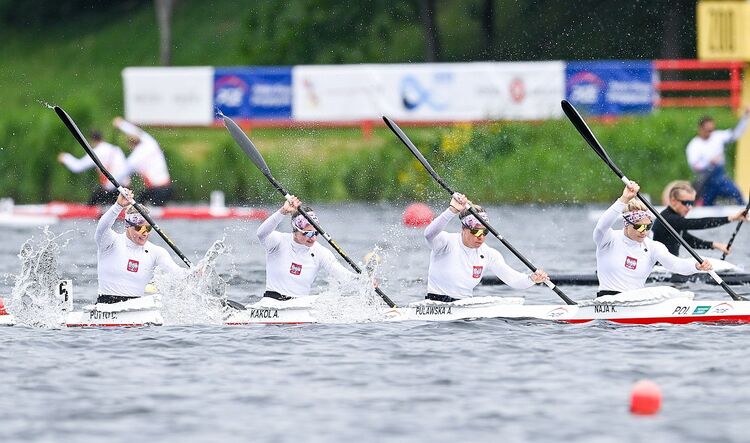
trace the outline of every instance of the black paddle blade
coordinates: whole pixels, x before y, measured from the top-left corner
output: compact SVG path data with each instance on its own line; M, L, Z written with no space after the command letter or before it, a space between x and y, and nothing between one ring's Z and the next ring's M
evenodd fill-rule
M442 187L451 194L455 193L443 180L431 166L426 159L396 123L384 115L383 119L385 123L396 135L418 160L428 172L440 185Z
M228 130L235 141L250 158L266 177L272 178L272 174L263 157L253 143L240 127L230 118L226 116L222 116L223 121L225 126Z
M590 128L570 102L566 100L562 100L561 105L564 112L568 118L580 134L603 161L608 164L613 171L621 178L625 176L624 175L611 159L601 144L597 139Z
M53 106L56 113L74 137L92 159L102 173L116 188L120 188L119 184L111 174L104 166L98 158L78 127L71 117L60 106Z
M223 302L224 305L237 310L246 310L246 307L242 304L238 302L233 300L228 299Z

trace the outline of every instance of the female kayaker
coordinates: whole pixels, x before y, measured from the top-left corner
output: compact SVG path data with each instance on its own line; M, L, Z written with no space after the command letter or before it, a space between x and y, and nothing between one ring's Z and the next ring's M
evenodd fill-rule
M318 233L298 210L301 204L297 197L291 196L280 209L266 219L258 228L256 234L266 252L266 290L263 296L279 300L287 300L311 295L311 287L321 269L337 280L344 282L352 280L356 275L341 265L330 250L316 242ZM292 233L282 233L275 230L287 214L291 216ZM302 208L317 224L318 220L314 212L309 208Z
M487 230L482 223L469 213L467 204L471 204L463 194L455 193L452 197L449 207L431 222L423 232L428 245L432 249L428 274L428 292L425 298L431 300L450 302L465 298L472 297L474 288L480 281L483 274L488 271L493 273L509 286L515 289L526 289L549 278L541 269L529 275L516 271L509 266L498 251L484 244ZM458 214L462 225L461 232L455 233L443 232L444 228ZM486 213L480 206L472 205L475 210L483 220L488 221Z
M707 271L713 269L708 261L699 264L692 258L680 258L673 255L668 251L665 245L648 237L648 232L653 227L652 219L648 212L637 207L634 202L628 207L640 189L637 183L631 181L624 189L621 197L606 210L597 223L593 235L596 246L597 272L599 286L597 296L610 295L626 291L643 288L646 280L657 261L671 272L688 275L701 271ZM614 222L623 219L625 225L623 230L615 230L611 228Z
M156 267L161 267L167 272L179 275L187 275L189 271L176 263L165 249L148 241L152 226L132 206L127 209L125 217L125 232L118 234L111 228L121 212L128 207L133 198L132 190L124 189L125 195L120 194L115 204L103 214L99 221L95 232L98 260L97 266L98 280L98 294L97 303L116 303L144 295L146 285L152 280Z

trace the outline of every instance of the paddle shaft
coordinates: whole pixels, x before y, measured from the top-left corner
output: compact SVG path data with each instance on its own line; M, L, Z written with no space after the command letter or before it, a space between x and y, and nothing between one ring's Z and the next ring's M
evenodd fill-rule
M124 189L98 158L89 144L71 117L59 106L55 106L54 109L58 116L63 122L78 142L94 162L101 172L118 190L123 195ZM181 251L174 243L161 229L153 219L147 212L144 206L137 202L132 201L133 207L137 210L159 235L172 250L179 256L188 267L192 267L192 263Z
M750 203L749 201L743 212L743 218L740 220L727 245L727 251L729 251L741 227L743 223L745 218L750 210ZM721 261L725 259L728 253L729 252L724 252L721 257Z
M455 192L437 173L421 153L396 123L387 117L383 116L383 119L386 124L397 136L419 161L438 184L452 196ZM494 235L504 246L530 269L535 273L538 269L516 249L486 221L480 216L470 204L467 204L468 211ZM552 282L548 279L543 283L551 289L568 305L573 305L577 304Z
M575 108L567 100L563 100L561 104L563 111L581 135L588 143L597 154L624 183L628 185L630 181L610 158L591 130ZM654 207L638 191L637 196L655 216L659 221L667 230L693 257L697 262L702 264L704 261L684 239L674 229ZM739 301L744 299L739 296L728 286L714 270L708 271L711 276L730 296L734 300Z
M252 142L247 136L231 118L222 115L225 125L234 139L242 149L251 159L273 186L275 188L289 201L291 195L273 176L265 161L260 153ZM357 274L362 274L360 267L351 259L328 233L322 229L318 223L301 207L297 208L300 213L328 243L352 268ZM389 307L393 308L397 306L380 288L374 287L375 291Z

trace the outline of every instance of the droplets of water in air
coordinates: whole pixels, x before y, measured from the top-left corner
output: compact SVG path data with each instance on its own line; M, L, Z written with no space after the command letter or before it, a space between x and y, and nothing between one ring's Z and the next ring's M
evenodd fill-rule
M377 295L373 287L373 280L378 282L378 268L381 261L379 248L376 247L366 258L366 262L360 266L363 273L344 281L332 280L327 289L321 292L312 306L317 320L326 323L351 323L377 321L383 320L387 307L381 297Z
M13 277L15 281L7 307L8 312L14 316L17 323L31 326L51 328L59 327L63 324L66 311L66 303L63 297L58 296L58 287L60 283L61 275L58 269L58 261L61 250L71 240L62 238L70 231L57 235L45 227L41 236L36 236L24 242L18 255L21 263L21 272Z
M153 282L160 293L163 306L162 313L166 324L222 324L226 308L225 309L227 283L219 274L216 268L216 263L219 257L228 252L223 239L215 241L200 261L185 275L178 275L156 272Z

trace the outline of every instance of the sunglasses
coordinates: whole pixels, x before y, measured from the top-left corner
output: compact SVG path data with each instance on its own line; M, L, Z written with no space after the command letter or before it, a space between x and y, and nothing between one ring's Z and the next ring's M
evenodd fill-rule
M297 232L301 233L303 236L309 239L316 237L318 234L318 232L314 230L310 231L301 230L297 229Z
M473 235L478 238L487 234L488 230L485 228L467 228L470 232Z
M152 226L147 224L139 225L132 224L128 222L128 226L134 229L135 229L135 231L141 235L144 235L152 230Z
M641 233L643 233L651 230L653 225L653 223L648 223L646 224L632 224L633 228L637 231Z
M695 205L695 201L693 200L678 200L680 203L688 207L692 207Z

